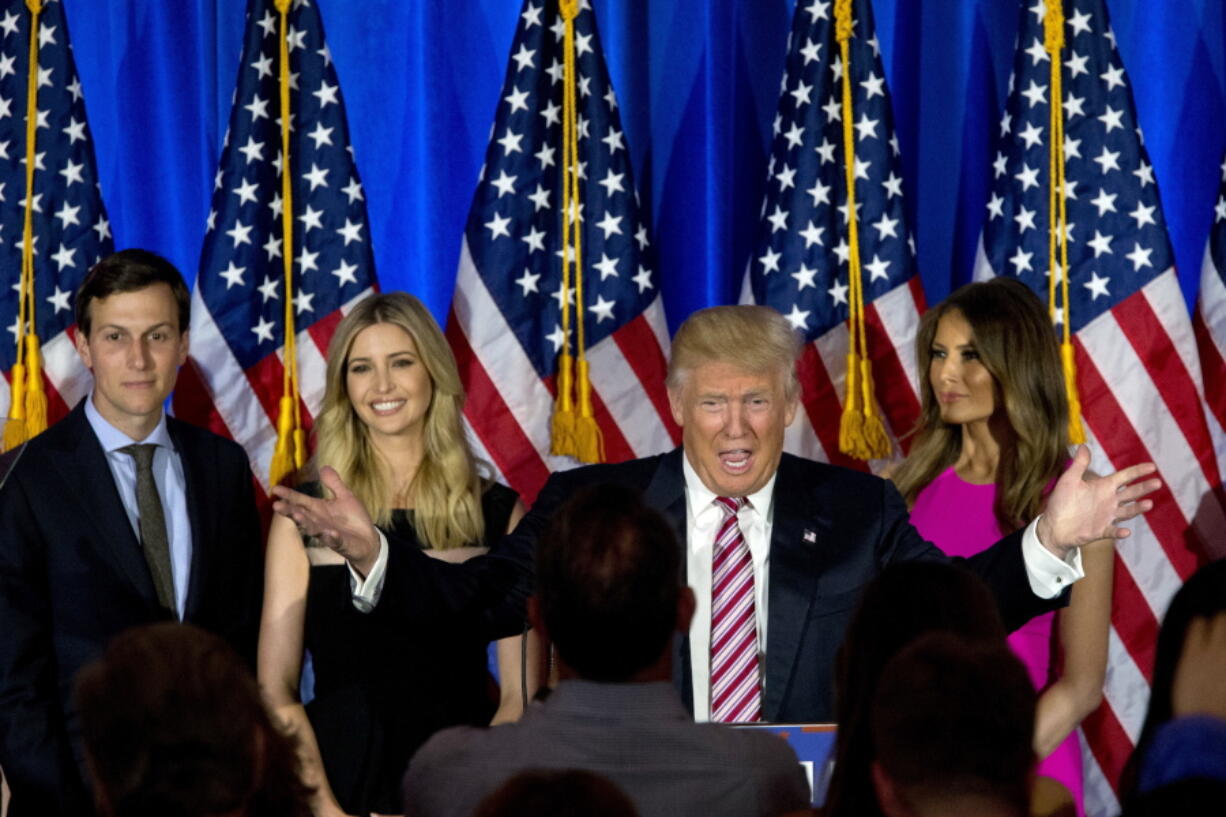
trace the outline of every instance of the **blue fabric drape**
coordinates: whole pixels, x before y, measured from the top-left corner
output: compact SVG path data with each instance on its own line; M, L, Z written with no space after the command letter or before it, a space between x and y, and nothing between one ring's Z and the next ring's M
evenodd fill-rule
M656 248L669 322L674 326L696 308L735 300L758 220L769 139L794 0L593 0ZM320 6L347 107L356 158L366 189L377 268L384 287L412 290L443 320L449 305L463 226L494 113L520 3L516 0L313 0ZM194 278L241 48L244 3L234 0L64 0L117 247L143 246L163 252ZM987 195L990 144L1005 96L1017 27L1017 5L1006 0L874 0L875 16L893 99L921 271L930 304L969 279ZM1226 16L1222 0L1183 0L1179 3L1107 0L1171 228L1180 278L1190 302L1195 296L1226 138Z

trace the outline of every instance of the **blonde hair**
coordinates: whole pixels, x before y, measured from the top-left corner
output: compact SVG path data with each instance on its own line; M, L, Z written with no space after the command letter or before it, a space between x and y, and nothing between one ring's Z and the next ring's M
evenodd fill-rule
M781 314L769 307L757 305L713 306L694 312L681 325L672 341L666 384L671 392L681 389L690 372L701 365L714 362L729 364L751 372L781 371L786 398L790 400L798 393L796 366L802 343L801 337Z
M322 409L314 425L317 442L315 465L331 465L369 511L376 524L385 525L391 520L388 472L370 440L368 429L355 412L347 391L347 361L354 340L361 331L378 323L398 326L410 336L433 387L424 422L423 459L408 491L413 507L414 526L423 545L443 549L479 543L485 534L481 505L482 481L476 461L466 442L460 418L465 397L453 355L439 327L421 302L405 292L375 294L358 303L339 323L330 343L326 368L326 388Z
M962 443L961 426L943 422L928 378L932 359L932 344L941 317L958 312L969 323L980 359L993 379L1012 434L1002 441L996 476L997 493L994 513L1002 531L1017 530L1040 512L1047 484L1062 471L1068 456L1068 406L1056 338L1046 308L1025 285L1013 278L1002 277L961 287L922 318L916 344L918 371L923 383L921 413L914 430L915 440L905 461L892 478L909 505L913 505L918 493L959 458Z

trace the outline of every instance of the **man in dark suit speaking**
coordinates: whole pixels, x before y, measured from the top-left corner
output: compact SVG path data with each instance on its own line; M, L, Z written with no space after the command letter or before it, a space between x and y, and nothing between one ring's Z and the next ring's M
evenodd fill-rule
M684 322L673 341L668 380L671 412L683 431L683 446L669 453L613 465L600 465L552 474L529 514L487 557L462 566L432 567L424 557L385 561L387 549L333 473L324 474L338 499L328 502L279 491L278 509L334 542L370 584L383 583L385 597L430 597L461 609L478 609L487 621L518 609L531 584L525 571L536 540L553 511L579 487L604 481L632 485L671 522L684 549L687 583L694 588L698 607L675 664L679 692L700 721L826 721L832 714L832 671L837 650L862 587L889 562L946 558L911 527L905 505L891 484L876 477L783 454L784 433L799 407L795 365L801 342L784 317L764 306L730 306L700 310ZM1078 546L1098 538L1127 536L1116 524L1150 508L1141 497L1159 487L1158 480L1129 484L1154 470L1152 465L1133 466L1109 477L1082 481L1089 454L1082 450L1056 486L1040 519L966 562L994 588L1006 624L1013 627L1058 604L1063 590L1080 576Z
M168 261L146 251L128 250L104 258L87 274L76 296L77 350L94 377L92 392L68 416L26 444L0 491L0 763L13 791L9 817L91 813L77 716L70 702L76 670L100 656L108 640L127 627L163 620L187 620L222 636L253 664L262 582L260 531L246 456L238 445L164 415L163 405L188 354L189 295L179 272Z

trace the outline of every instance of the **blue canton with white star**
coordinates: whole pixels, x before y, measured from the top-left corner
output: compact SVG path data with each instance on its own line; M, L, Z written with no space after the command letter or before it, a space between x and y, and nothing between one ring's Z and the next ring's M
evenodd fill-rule
M1066 19L1062 74L1070 304L1072 312L1070 328L1073 333L1171 267L1173 258L1153 171L1138 127L1133 99L1102 0L1073 0L1065 3ZM994 271L1019 277L1047 301L1050 221L1049 208L1049 173L1051 57L1044 47L1044 2L1037 0L1024 11L1008 106L1001 120L983 238L985 252Z
M89 267L114 250L111 234L98 186L96 166L81 85L77 76L61 2L47 2L39 18L33 218L35 277L35 315L38 335L44 343L74 324L72 297ZM0 270L4 270L0 287L0 317L8 331L0 345L0 366L7 370L15 363L18 303L17 285L20 279L25 203L27 81L31 16L23 0L0 0Z
M465 236L477 271L541 377L553 375L562 345L561 186L564 28L556 0L529 0L523 5L480 179L469 215ZM640 220L640 208L625 137L591 9L585 1L574 23L580 182L580 208L586 343L592 346L635 318L657 297L647 228Z
M1221 182L1218 196L1215 203L1213 221L1209 241L1209 248L1217 274L1222 278L1224 285L1226 285L1226 158L1224 158L1221 167Z
M801 0L796 7L773 133L767 190L756 248L749 262L750 282L755 301L777 308L810 341L822 336L848 318L848 215L842 118L842 58L836 38L833 3L828 0ZM849 42L854 135L856 204L860 255L867 304L915 275L914 251L905 215L898 146L894 132L891 106L868 0L853 2L853 34Z

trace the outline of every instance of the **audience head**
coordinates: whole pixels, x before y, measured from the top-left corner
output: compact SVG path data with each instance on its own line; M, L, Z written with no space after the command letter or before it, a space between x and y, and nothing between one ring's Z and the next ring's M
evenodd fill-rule
M534 625L540 626L555 645L561 663L578 677L594 681L667 680L673 632L687 627L693 610L693 594L682 584L679 547L672 529L660 514L644 504L635 490L617 484L602 484L579 491L555 513L537 546L536 597L530 604Z
M92 404L106 421L137 441L145 438L161 420L164 402L174 388L179 367L186 361L188 352L189 304L187 289L179 272L168 261L148 251L132 249L109 255L91 268L78 290L74 313L79 327L74 339L82 363L93 373ZM137 380L141 388L132 388Z
M422 440L423 460L406 496L396 497L400 507L415 507L415 522L420 536L435 549L481 541L483 530L480 508L480 479L463 431L462 412L465 397L456 363L442 332L423 303L405 292L374 294L357 303L339 323L330 343L327 360L325 396L316 428L316 464L332 466L380 525L389 522L392 505L388 499L393 490L378 447L387 438L409 436Z
M115 638L100 659L85 667L78 676L75 699L99 812L106 817L307 817L310 790L299 779L295 742L276 729L265 709L255 679L236 654L221 638L190 625L161 623L128 630Z
M798 383L795 369L802 339L783 316L766 306L742 305L713 307L695 312L679 328L673 340L667 382L671 413L682 428L686 456L705 486L720 496L738 497L751 495L764 487L776 471L782 453L784 430L793 421L797 407Z
M638 817L638 812L626 794L611 781L590 771L578 770L557 771L525 771L514 776L480 802L472 817L521 817L526 814L535 817Z
M891 658L914 639L928 632L948 632L994 643L1003 642L1006 632L993 596L985 584L966 569L936 561L899 563L886 568L866 587L844 639L836 669L836 759L826 807L828 817L879 815L869 771L874 752L869 722L871 705L883 667Z
M1150 696L1145 719L1134 751L1123 771L1120 783L1121 800L1127 801L1135 792L1139 771L1139 764L1158 729L1174 717L1173 695L1178 665L1185 646L1186 637L1193 621L1200 618L1211 618L1226 611L1226 559L1218 559L1199 568L1175 594L1163 618L1156 646Z
M871 711L871 732L875 750L873 778L881 809L890 817L947 814L954 803L974 803L981 814L1026 815L1031 775L1035 759L1032 744L1036 695L1025 668L1003 641L970 641L951 633L932 633L919 637L888 662L882 673Z
M921 390L921 414L907 459L892 477L908 504L960 455L963 429L967 423L985 420L1001 447L995 515L1003 530L1014 530L1039 513L1046 488L1068 460L1068 407L1057 340L1046 308L1026 286L1014 278L1000 277L961 287L929 311L921 321L916 344L918 369L927 378L927 387Z

